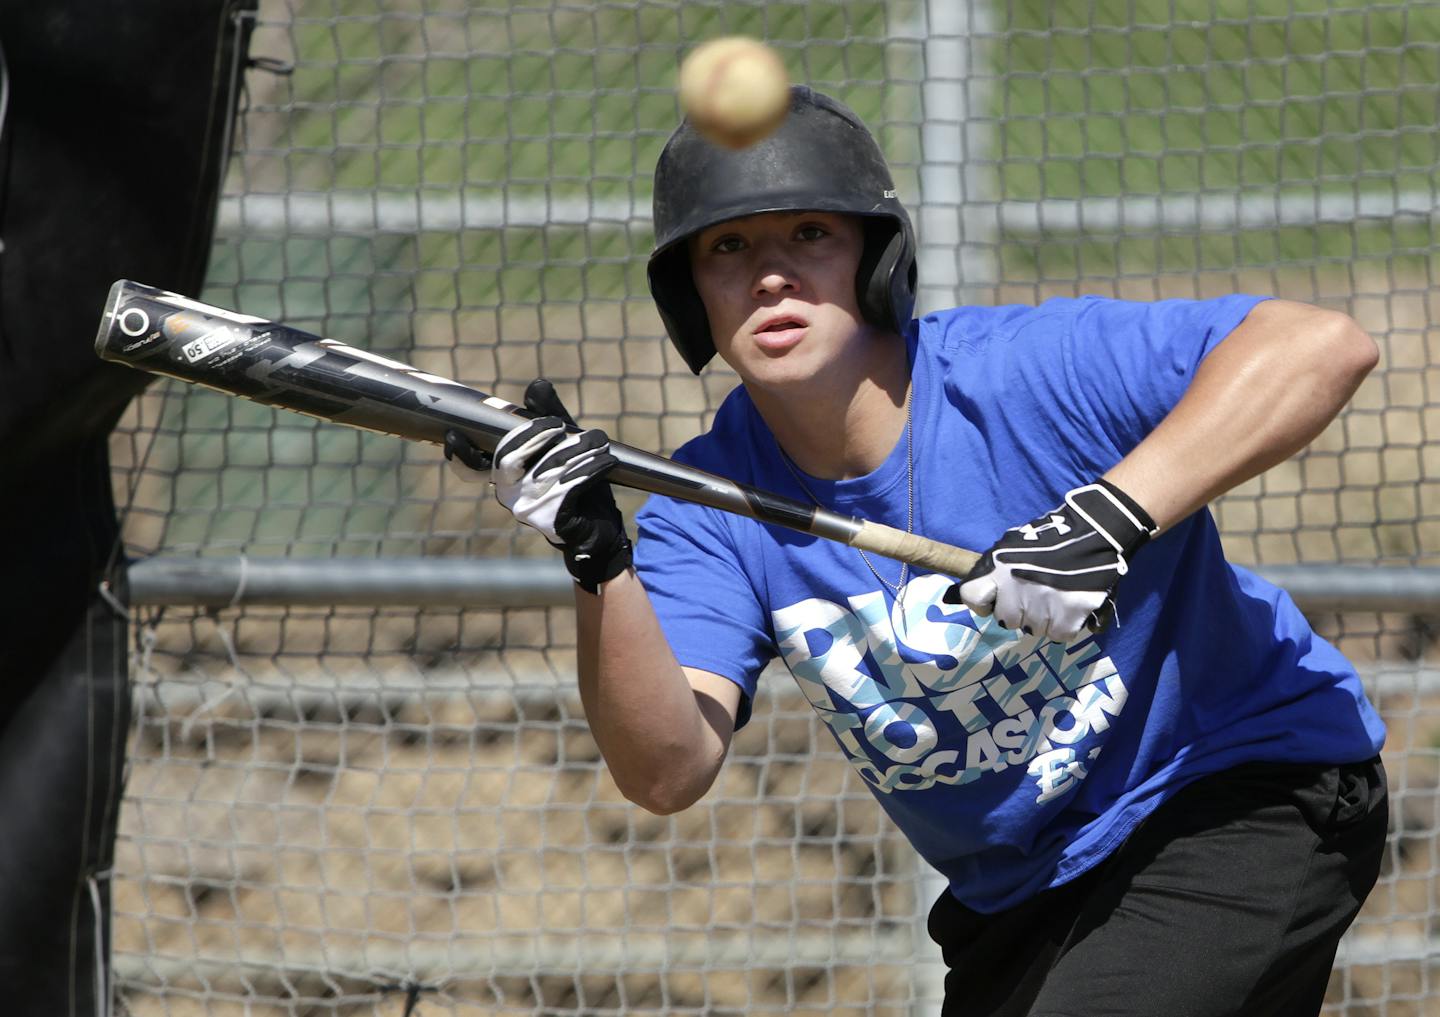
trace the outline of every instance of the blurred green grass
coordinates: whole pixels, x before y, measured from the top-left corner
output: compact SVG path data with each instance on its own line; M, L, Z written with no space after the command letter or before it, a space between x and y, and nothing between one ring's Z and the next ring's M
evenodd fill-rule
M876 2L739 4L577 3L560 7L496 2L412 14L313 0L296 5L293 25L296 68L291 84L286 178L296 189L497 194L513 198L579 196L649 202L651 168L678 114L672 91L676 65L693 41L728 32L761 35L776 44L795 78L839 95L875 128L907 194L915 195L920 148L922 45L895 32L913 16L904 4ZM996 0L975 84L988 87L993 125L991 190L998 199L1022 202L1216 193L1271 194L1275 189L1435 194L1440 183L1440 4L1425 2L1340 3L1333 0ZM1415 260L1433 244L1424 226L1371 223L1245 231L1240 236L1078 238L1068 248L1013 233L1003 238L1002 263L1021 277L1056 278L1083 261L1086 274L1225 269L1277 262L1316 264L1375 253ZM633 293L633 278L607 268L584 278L572 271L569 292L602 298ZM561 270L544 292L562 295ZM458 306L471 305L475 293L457 293ZM546 261L567 261L557 248Z
M1435 127L1440 101L1440 5L1429 3L1218 0L1071 0L1042 3L1014 0L998 7L1000 39L994 49L997 193L1004 200L1030 201L1213 194L1270 195L1280 190L1340 194L1436 194L1440 181L1440 144ZM1057 243L1056 236L1007 235L1000 246L1003 278L1070 279L1231 270L1279 265L1324 266L1378 258L1409 271L1426 268L1436 241L1431 221L1413 218L1268 228L1198 227L1188 236L1152 230L1142 235L1088 235Z
M1007 3L995 68L1001 82L996 104L1003 197L1025 200L1233 190L1293 184L1433 190L1437 181L1436 110L1440 95L1440 4L1388 2L1338 4L1314 0L1269 4L1243 0L1063 0Z
M493 2L424 17L370 13L336 21L331 2L302 2L295 7L292 139L297 150L336 157L331 167L311 169L329 177L324 186L346 189L561 186L584 192L603 182L648 194L650 170L679 114L673 91L678 61L696 40L733 33L761 36L776 44L796 80L812 83L847 101L872 125L891 119L901 107L918 105L918 65L905 72L906 59L919 55L915 43L887 40L886 3L638 4L632 8L600 2L541 7Z
M987 36L999 193L1006 199L1079 198L1322 183L1432 189L1437 179L1436 111L1440 93L1440 5L1432 3L1217 0L1003 0L995 4L993 35ZM762 35L776 44L795 78L836 93L882 133L892 162L912 166L917 156L922 51L918 41L891 37L884 3L649 5L570 4L545 11L495 3L446 17L367 16L335 21L330 3L297 6L291 130L295 150L335 157L331 187L361 189L543 184L584 188L597 179L631 182L644 193L655 156L678 115L671 88L679 58L692 42L729 31Z

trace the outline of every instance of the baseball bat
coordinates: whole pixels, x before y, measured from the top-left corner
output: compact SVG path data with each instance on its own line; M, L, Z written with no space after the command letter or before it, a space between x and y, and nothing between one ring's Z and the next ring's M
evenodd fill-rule
M529 411L459 383L383 357L265 319L207 305L181 295L121 279L112 285L97 335L96 354L105 359L341 424L442 446L448 429L460 431L482 450L490 451ZM820 537L955 577L964 576L979 557L974 552L745 485L612 440L611 451L619 463L608 476L614 483L695 503Z

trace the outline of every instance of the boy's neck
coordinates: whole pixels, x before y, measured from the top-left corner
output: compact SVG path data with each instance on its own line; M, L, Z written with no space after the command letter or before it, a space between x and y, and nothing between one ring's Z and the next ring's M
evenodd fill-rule
M782 449L801 470L814 477L831 480L852 479L870 474L882 464L904 436L910 379L907 359L902 355L885 359L877 368L854 378L819 379L803 393L748 392Z

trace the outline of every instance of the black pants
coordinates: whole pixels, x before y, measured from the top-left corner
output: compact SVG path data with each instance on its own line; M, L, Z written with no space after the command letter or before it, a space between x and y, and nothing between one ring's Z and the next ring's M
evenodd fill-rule
M966 908L946 892L929 915L929 933L941 947L948 968L943 1017L1314 1017L1320 1010L1338 942L1378 877L1389 822L1384 770L1379 759L1347 765L1249 764L1198 780L1184 788L1143 823L1111 858L1079 878L1004 912L987 915Z

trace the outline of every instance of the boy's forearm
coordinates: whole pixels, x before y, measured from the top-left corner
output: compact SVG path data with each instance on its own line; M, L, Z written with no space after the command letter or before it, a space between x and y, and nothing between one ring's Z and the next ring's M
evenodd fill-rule
M710 787L729 746L724 722L705 709L670 649L643 586L632 569L602 586L599 595L576 591L580 692L590 727L615 781L627 798L659 814L677 811L696 801Z
M1348 316L1301 304L1271 300L1260 305L1204 359L1183 399L1146 439L1104 476L1149 511L1160 531L1172 526L1228 490L1256 476L1306 447L1341 410L1378 359L1375 342Z

